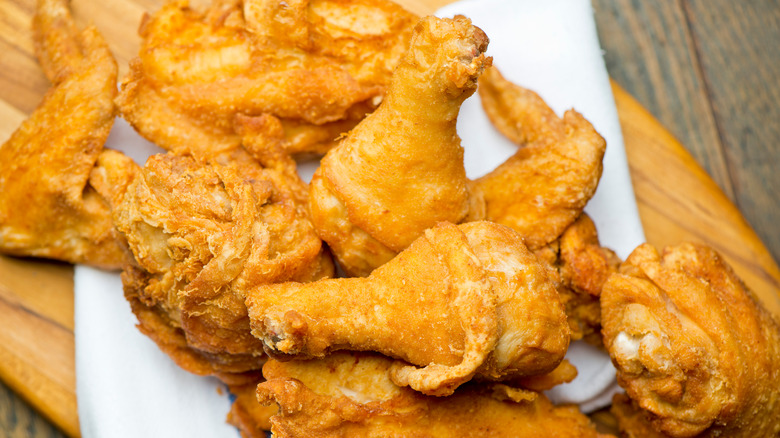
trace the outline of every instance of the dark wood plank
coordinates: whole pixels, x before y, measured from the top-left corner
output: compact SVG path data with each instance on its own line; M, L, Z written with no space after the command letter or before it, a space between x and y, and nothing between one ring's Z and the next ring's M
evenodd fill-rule
M0 380L0 426L0 435L6 438L27 438L31 437L40 438L66 438L63 434L38 414L25 402L19 398L4 384Z
M733 198L732 184L696 56L683 8L677 1L592 0L599 36L610 76L622 86L658 119L691 153L708 172L729 198Z
M736 2L728 0L685 0L683 4L696 47L720 136L723 143L734 190L734 201L765 243L776 260L780 260L780 173L776 170L780 157L780 47L780 0L754 0L747 2Z

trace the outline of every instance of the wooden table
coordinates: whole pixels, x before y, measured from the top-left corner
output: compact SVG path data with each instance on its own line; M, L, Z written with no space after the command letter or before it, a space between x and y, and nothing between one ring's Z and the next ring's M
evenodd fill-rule
M780 218L780 172L774 171L780 138L780 84L775 78L780 77L780 30L776 25L780 11L776 0L733 2L726 0L689 0L641 2L626 0L592 0L609 73L620 87L615 90L641 215L650 242L660 246L690 239L712 243L733 263L745 280L766 295L777 292L780 275L772 258L780 259L780 233L776 224ZM48 85L31 54L28 21L35 0L0 0L0 141L4 141L23 118L34 109ZM22 261L4 258L0 262L0 305L16 309L24 319L33 308L42 329L61 340L63 350L72 349L72 290L60 290L70 280L71 270L67 265ZM76 431L73 419L63 419L62 411L75 409L75 398L55 394L43 403L36 395L35 381L20 368L15 373L15 380L0 385L0 437L65 437L58 427L72 436ZM122 4L121 19L97 20L100 30L134 35L136 24L127 17L138 16L143 8L154 8L161 0L95 2L72 0L77 21L86 15L112 18L108 4ZM17 287L40 291L24 303L5 300L4 291ZM135 52L135 39L111 42L121 64ZM422 13L449 0L404 0L409 9ZM38 407L53 403L57 408L45 413L59 425L55 427L8 387L12 387ZM72 386L73 363L48 378ZM22 273L36 273L40 268L45 274L28 276L23 285L12 281ZM0 368L9 367L8 358L0 357ZM0 330L13 325L13 321L0 321ZM780 301L769 305L780 311ZM46 358L46 352L31 351ZM660 120L656 122L644 108ZM680 139L690 154L674 138Z

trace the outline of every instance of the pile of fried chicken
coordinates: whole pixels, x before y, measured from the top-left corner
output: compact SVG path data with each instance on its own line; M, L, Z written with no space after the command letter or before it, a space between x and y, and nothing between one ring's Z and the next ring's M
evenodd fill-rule
M624 261L599 243L595 225L583 211L600 180L606 142L583 116L572 109L559 118L536 93L506 81L485 54L489 38L467 18L417 17L387 0L217 0L201 11L175 0L142 19L140 52L117 89L117 66L102 36L93 28L77 29L65 0L39 0L33 25L37 58L53 85L38 108L0 148L0 251L7 254L49 258L122 271L124 294L138 320L138 328L186 371L220 378L237 397L228 418L247 437L296 437L603 436L575 405L553 405L541 392L573 379L577 371L564 357L571 341L582 339L609 352L625 393L615 397L612 410L627 437L757 437L780 436L780 326L714 250L690 242L659 251L643 243ZM476 181L466 177L456 123L460 105L476 91L494 127L519 146L515 155ZM151 156L143 167L104 144L117 114L166 152ZM297 175L295 157L325 154L309 185Z

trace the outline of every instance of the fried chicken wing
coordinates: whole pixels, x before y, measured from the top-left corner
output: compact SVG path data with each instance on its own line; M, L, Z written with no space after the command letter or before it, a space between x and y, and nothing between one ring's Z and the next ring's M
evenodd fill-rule
M93 27L79 33L64 0L40 0L37 6L34 27L37 53L46 74L54 83L40 105L0 149L0 252L16 255L51 258L74 263L83 263L107 269L117 269L131 260L114 233L109 202L90 180L90 175L101 153L115 116L113 100L116 93L117 66L104 40Z
M257 392L260 401L267 404L276 403L280 408L279 413L271 419L274 437L454 437L534 437L542 435L549 437L601 437L587 417L577 410L576 406L553 406L544 395L529 391L511 389L502 384L466 385L448 397L430 397L394 385L387 377L393 361L377 355L338 353L323 359L285 362L271 360L262 368L267 381L258 385Z
M114 209L114 220L137 260L138 266L130 266L122 273L125 294L139 320L139 327L184 368L197 374L213 374L232 384L239 384L254 376L264 360L261 342L251 335L244 301L246 290L259 284L290 280L307 281L333 274L333 265L319 238L315 234L305 212L305 186L294 173L294 163L282 153L260 153L262 145L255 145L254 151L265 167L252 160L230 160L225 164L214 162L203 163L191 157L168 153L152 156Z
M233 118L238 114L253 116L267 114L280 118L288 128L291 140L288 144L293 152L320 152L330 146L339 135L352 127L381 101L392 71L406 48L416 16L387 0L299 0L283 2L267 0L216 0L205 12L190 8L186 1L170 1L152 16L147 16L141 26L142 46L138 58L132 62L129 76L125 78L117 101L122 114L144 137L166 149L201 154L233 148L241 139L233 129Z
M351 275L366 275L405 248L425 230L441 221L462 222L475 209L463 165L463 151L456 130L456 121L461 103L476 90L476 79L491 59L484 55L488 41L484 33L466 18L444 19L425 17L415 28L410 48L395 71L387 96L378 109L364 120L324 157L312 180L310 204L313 221L319 234L330 246L344 270Z
M666 248L661 256L651 245L643 244L636 249L620 267L620 273L610 276L603 288L601 300L604 342L618 370L618 381L628 394L643 410L653 429L673 437L714 436L744 437L777 436L780 430L780 324L768 313L715 251L702 245L686 244Z
M568 347L569 331L563 308L545 268L523 245L519 236L507 227L488 222L473 222L458 226L444 223L426 232L407 249L366 278L332 279L307 284L291 283L262 286L250 291L247 300L253 334L263 341L269 354L276 357L320 357L339 349L378 351L414 365L398 362L391 372L395 382L429 394L444 395L476 375L480 378L497 381L547 373L560 363Z
M518 152L490 173L476 180L475 185L484 197L487 219L509 226L524 236L526 245L534 251L556 240L579 216L588 201L594 194L602 172L602 161L606 146L605 141L585 118L574 110L567 111L562 118L558 117L538 95L504 79L496 68L490 68L480 79L479 93L486 113L498 130L521 147Z

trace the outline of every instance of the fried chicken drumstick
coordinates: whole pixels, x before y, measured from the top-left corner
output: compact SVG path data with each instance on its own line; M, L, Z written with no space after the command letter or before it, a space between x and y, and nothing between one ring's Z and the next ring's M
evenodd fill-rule
M456 130L456 119L462 102L475 91L477 78L490 59L484 55L488 41L484 33L466 18L442 19L426 16L415 27L410 48L395 71L386 98L376 111L367 117L324 157L312 180L310 203L313 221L318 233L330 246L343 269L352 276L366 275L405 248L425 230L442 221L458 223L464 220L474 208L463 164L463 151Z
M0 251L15 255L51 258L74 263L82 263L108 269L117 269L131 260L114 233L107 193L100 193L90 176L102 151L115 117L114 98L116 94L117 66L104 40L93 27L79 33L65 1L42 0L37 3L34 27L37 54L45 73L53 84L40 105L0 149Z
M651 245L643 244L634 251L620 267L620 273L612 275L604 286L601 298L604 342L618 370L618 380L653 429L672 437L715 436L743 437L778 436L780 430L780 323L758 303L753 295L713 249L697 244L684 244L668 248L660 255ZM636 421L636 417L622 413L625 418ZM626 405L621 405L618 413L625 412Z
M395 385L386 377L393 366L392 360L376 355L338 353L323 359L283 362L271 360L264 365L263 372L267 381L258 385L257 394L262 403L280 405L279 413L271 418L272 432L275 437L427 437L536 437L542 435L548 437L601 437L587 417L580 413L575 406L553 406L545 396L534 392L509 388L502 384L466 385L450 396L443 398L426 396Z
M273 357L320 357L339 349L376 351L424 368L398 362L392 371L393 382L430 394L446 395L475 375L482 379L498 381L547 373L560 363L568 347L569 331L564 311L546 269L523 245L518 234L502 225L479 221L456 226L445 222L428 231L394 259L376 270L368 278L331 279L305 284L287 283L257 287L246 298L254 335L263 340L267 352Z

